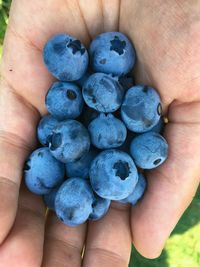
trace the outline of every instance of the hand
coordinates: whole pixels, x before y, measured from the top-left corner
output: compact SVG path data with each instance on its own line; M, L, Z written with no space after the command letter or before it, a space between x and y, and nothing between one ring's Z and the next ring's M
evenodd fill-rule
M184 1L164 1L158 0L150 2L146 0L106 1L95 1L83 0L76 1L52 0L36 1L13 0L10 17L10 21L5 39L3 59L1 66L0 103L0 168L1 172L0 185L0 258L2 267L15 266L29 267L82 266L86 267L95 266L117 267L128 266L132 241L140 253L149 258L157 257L160 253L167 238L182 214L191 201L199 184L200 168L200 78L199 74L200 64L200 20L199 16L200 8L200 3ZM154 86L160 92L165 112L170 120L165 129L165 136L170 144L169 159L159 169L148 173L148 189L143 199L132 209L114 203L106 216L98 222L93 222L74 228L67 227L58 221L52 212L45 220L45 209L41 198L29 193L21 182L23 165L26 157L36 145L35 129L40 116L46 113L44 99L47 91L53 80L43 64L42 55L42 49L47 39L56 33L67 32L77 37L87 45L99 32L120 30L132 39L136 48L138 59L136 70L136 80ZM84 244L86 244L83 261L81 256Z

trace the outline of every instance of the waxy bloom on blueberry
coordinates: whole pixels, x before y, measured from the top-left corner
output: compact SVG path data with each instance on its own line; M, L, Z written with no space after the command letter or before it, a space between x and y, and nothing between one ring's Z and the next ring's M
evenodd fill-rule
M136 58L135 53L133 46L127 37L123 34L119 32L107 32L99 35L92 41L90 47L89 51L91 59L92 67L95 72L101 72L111 74L118 76L124 75L131 71L135 63Z
M104 198L114 200L119 200L127 197L132 192L136 185L138 180L138 173L135 165L131 157L127 153L114 149L106 150L100 153L93 161L90 168L90 179L92 187L96 194Z
M43 147L33 151L26 162L24 169L25 178L25 182L30 191L36 194L41 195L49 193L51 190L62 183L64 178L65 172L65 168L64 164L63 164L54 158L47 147Z
M106 114L102 113L100 115L89 124L88 128L90 135L92 144L98 148L103 149L116 148L122 145L125 141L127 135L127 131L125 126L123 122L120 120L116 118L111 114L104 115Z
M107 74L101 73L96 73L94 74L93 74L88 78L84 84L83 89L83 97L87 105L92 108L100 112L102 112L107 113L116 111L121 105L123 100L124 92L124 91L117 79Z
M126 93L121 109L121 114L122 118L128 129L134 132L139 133L145 132L151 130L159 121L162 113L161 102L160 98L157 92L152 88L148 86L142 85L137 85L130 88Z
M69 119L74 119L78 117L81 113L83 108L84 103L81 91L77 85L73 83L67 82L55 82L51 87L47 93L45 101L47 109L53 116L60 120Z
M160 134L153 132L146 132L148 133L141 134L134 138L131 144L130 148L130 152L137 166L141 168L148 169L152 169L157 167L163 163L167 158L168 154L168 145L165 139Z
M82 43L74 37L70 35L66 34L58 34L49 39L44 48L43 52L43 56L46 66L51 74L59 80L64 81L74 81L80 79L85 73L87 69L88 65L88 54L86 49Z
M73 120L67 120L63 122L62 122L54 129L53 134L51 140L49 144L50 151L54 157L64 163L73 162L80 159L82 157L86 154L88 153L90 146L90 139L89 134L87 130L80 122Z
M55 202L55 210L58 217L63 223L72 226L76 226L81 224L85 222L93 211L92 205L93 203L93 198L94 198L92 189L87 180L79 178L70 178L65 181L61 186L58 191L56 195Z

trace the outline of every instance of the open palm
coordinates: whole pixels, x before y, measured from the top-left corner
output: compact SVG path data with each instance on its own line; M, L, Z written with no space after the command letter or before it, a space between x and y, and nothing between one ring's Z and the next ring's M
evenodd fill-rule
M128 0L95 1L83 0L49 0L39 1L13 0L9 24L5 40L3 57L1 67L0 102L0 200L0 263L0 267L17 266L23 267L80 266L88 267L93 266L120 267L128 265L132 241L142 255L150 258L157 257L160 253L167 238L186 208L190 203L199 183L200 171L200 58L200 3L196 1L168 1ZM163 103L164 111L168 116L169 120L164 133L170 147L169 158L166 163L156 170L147 173L148 187L143 199L133 209L114 203L105 217L97 222L92 222L73 228L64 225L57 220L55 215L51 212L45 219L45 208L40 198L27 191L22 182L23 166L26 156L37 145L35 131L39 118L46 113L44 102L47 91L53 80L43 64L42 49L48 38L57 33L66 32L75 36L87 45L93 37L102 32L119 30L128 35L135 45L138 59L135 71L136 80L154 86L159 91ZM85 246L83 259L81 253Z

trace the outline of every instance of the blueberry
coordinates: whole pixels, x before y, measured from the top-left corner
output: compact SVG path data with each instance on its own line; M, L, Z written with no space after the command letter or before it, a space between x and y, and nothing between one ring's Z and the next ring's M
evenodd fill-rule
M51 140L49 144L50 151L54 157L64 163L72 162L78 160L82 157L87 153L88 153L90 146L90 141L89 134L87 130L80 122L73 120L65 120L67 121L60 122L60 124L54 129L53 134Z
M127 131L125 126L123 122L120 120L116 118L111 114L107 114L101 113L100 115L89 124L88 128L90 135L92 144L98 148L101 149L117 148L123 144L125 140L127 135Z
M46 206L47 207L52 210L55 211L55 199L58 189L59 191L60 186L59 184L59 186L53 189L47 194L46 193L43 197L44 202Z
M73 83L67 82L55 82L51 87L48 92L47 94L45 103L48 110L53 116L60 120L69 119L74 119L78 117L81 113L83 108L84 103L81 91L77 85Z
M43 147L36 150L30 155L26 163L24 168L25 176L25 182L30 191L36 194L41 195L49 193L53 188L57 186L63 181L65 173L65 165L58 161L52 156L47 147Z
M133 191L127 198L120 200L118 201L125 204L128 203L132 203L130 204L135 205L138 201L143 195L145 191L147 185L146 183L145 176L144 178L143 174L139 173L138 177L138 181Z
M88 218L92 211L93 198L94 198L92 189L88 182L86 180L79 178L69 178L62 184L58 191L56 195L55 202L55 210L58 217L63 223L68 225L71 226L76 226L81 224L85 222Z
M88 78L84 84L83 89L83 97L87 105L92 108L100 112L106 112L104 113L112 112L116 111L121 105L122 104L124 92L122 87L116 78L114 78L111 76L106 74L100 73L97 73L93 74Z
M111 73L114 75L121 76L126 74L131 71L135 63L135 57L136 59L135 51L132 44L127 37L123 34L119 32L107 32L99 35L92 41L89 51L91 59L92 67L95 72Z
M89 217L90 220L98 220L102 218L107 212L109 208L111 201L109 199L105 199L100 197L96 194L94 192L94 198L92 206L93 211L92 212Z
M141 168L148 169L152 169L157 167L163 163L167 158L168 154L168 145L166 141L160 134L153 132L146 132L148 133L141 134L134 138L131 144L130 148L130 152L137 166Z
M119 200L127 197L133 190L138 180L138 175L136 167L131 157L127 153L114 149L110 149L112 150L107 150L100 153L93 161L91 165L89 174L91 183L93 189L100 197L113 200Z
M134 132L139 133L145 132L151 130L159 121L161 116L162 110L160 102L161 102L160 98L157 92L152 88L148 86L141 85L137 85L129 89L126 94L124 101L121 108L121 114L122 118L126 125L128 129Z
M85 106L85 107L82 114L82 119L83 123L87 128L88 126L92 120L93 120L98 117L100 113L94 109L91 108L87 106Z
M91 150L80 159L74 162L68 163L66 163L66 173L68 177L80 177L85 179L89 179L89 171L92 160L96 157L98 153L97 150L96 150L92 148Z
M38 139L41 144L45 146L48 146L49 142L50 141L53 129L56 127L59 122L56 118L51 115L45 115L40 121L38 125L37 132Z
M87 69L88 63L88 54L85 48L81 42L72 36L65 34L58 34L49 39L45 46L43 51L43 55L44 61L50 73L59 80L64 81L74 81L80 79L85 73Z

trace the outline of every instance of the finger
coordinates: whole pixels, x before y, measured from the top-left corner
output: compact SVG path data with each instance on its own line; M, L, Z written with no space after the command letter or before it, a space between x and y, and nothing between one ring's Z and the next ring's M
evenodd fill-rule
M165 135L169 143L169 157L165 164L156 170L149 173L148 178L148 188L142 200L132 211L132 231L134 244L141 254L149 258L154 258L159 256L162 250L166 240L177 223L181 216L192 200L194 196L199 183L200 171L200 138L200 125L196 124L176 124L170 123L166 126Z
M85 24L92 39L98 35L99 34L106 31L117 31L118 29L119 19L120 5L120 1L118 0L109 0L111 1L99 0L94 1L86 0L78 0L79 4ZM112 10L112 12L109 11ZM89 6L90 8L87 7Z
M85 238L86 228L86 224L81 225L77 227L70 227L65 225L58 220L54 212L49 212L46 225L45 236L44 253L44 257L42 267L59 267L63 266L68 267L81 267L82 256L82 252L84 244Z
M102 1L100 0L93 1L87 0L81 0L77 1L79 2L80 9L82 13L82 16L84 20L85 24L91 38L91 39L95 37L97 35L104 31L104 27L103 8Z
M89 38L87 30L85 26L81 12L79 8L79 1L63 0L57 0L56 2L53 0L45 1L36 0L33 2L23 0L20 1L13 1L11 9L9 23L13 25L13 30L19 35L24 37L23 39L27 40L36 48L42 49L47 39L54 35L54 34L67 32L67 33L77 37L85 43L89 43ZM30 29L34 26L34 31ZM30 16L29 14L34 14L34 16Z
M119 24L120 8L120 0L112 0L108 1L106 0L102 0L103 11L104 27L105 31L118 31ZM112 9L112 17L111 14L110 9L111 11Z
M0 88L1 93L0 96L0 112L1 116L0 125L0 168L1 172L0 177L0 200L1 198L0 207L0 243L2 243L9 231L14 221L18 203L18 198L19 190L22 174L23 164L28 153L35 144L34 139L34 125L36 124L37 116L34 110L29 107L18 98L16 96L10 88L5 82L1 81ZM32 141L27 142L28 138Z
M130 226L129 207L124 206L117 203L113 203L105 217L98 221L94 222L89 222L87 239L83 265L85 267L100 267L104 266L109 267L123 267L128 266L130 256L131 248L131 237Z
M20 191L19 206L15 222L12 230L2 246L0 250L1 266L24 266L22 267L28 266L30 267L41 266L42 257L43 251L44 231L45 219L45 208L41 198L31 193L23 185Z

